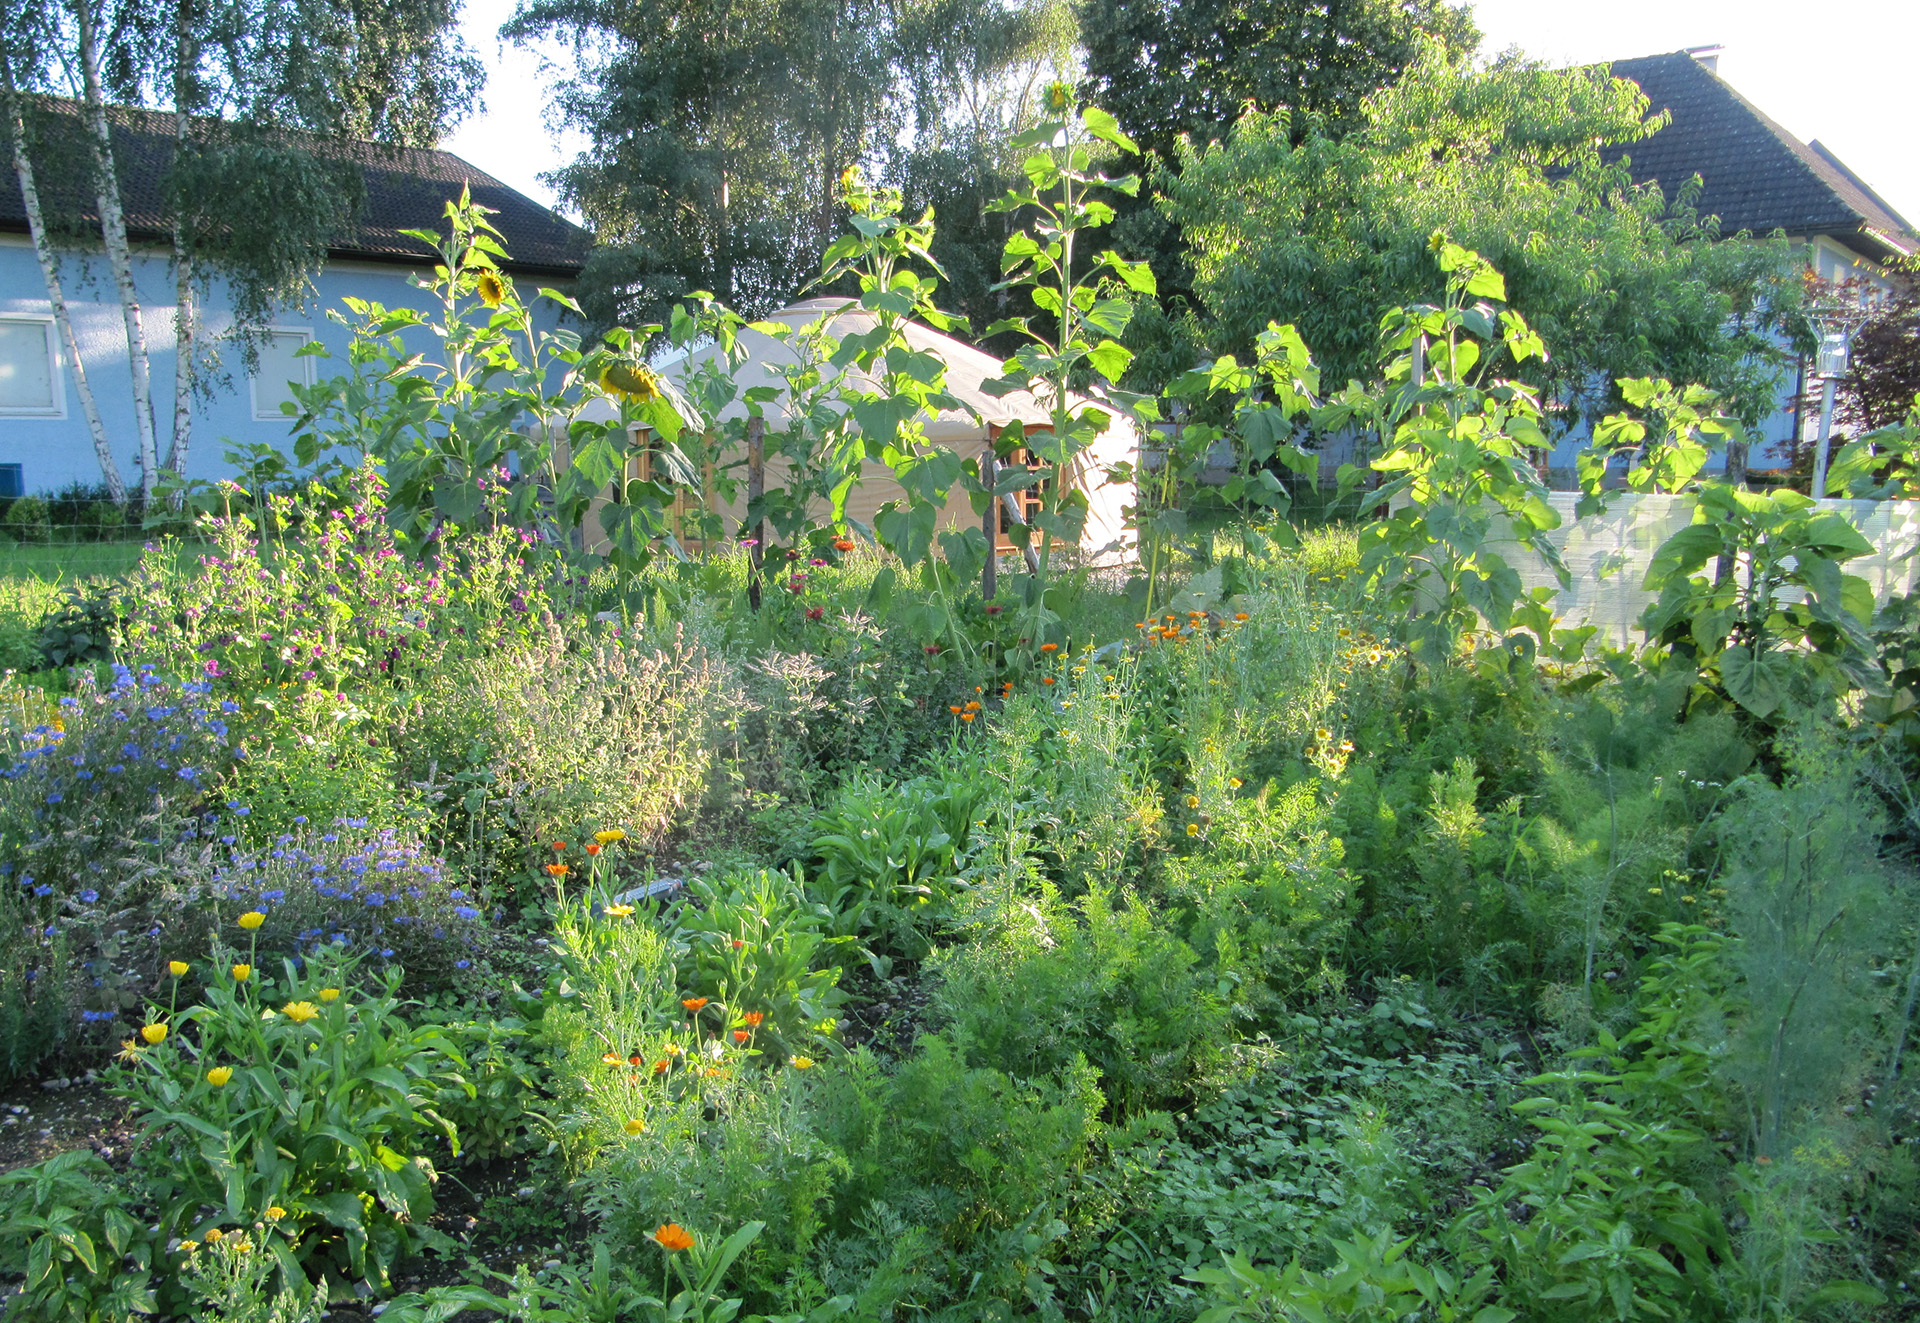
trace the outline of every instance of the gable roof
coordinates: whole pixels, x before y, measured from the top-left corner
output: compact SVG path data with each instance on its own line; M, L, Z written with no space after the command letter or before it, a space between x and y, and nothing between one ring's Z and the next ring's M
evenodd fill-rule
M1640 142L1605 149L1608 161L1627 157L1636 182L1658 181L1670 198L1696 172L1703 180L1698 212L1719 216L1723 233L1784 231L1791 236L1827 235L1877 262L1920 251L1913 227L1822 145L1803 143L1686 51L1611 62L1612 75L1638 83L1654 110L1671 112L1670 125Z
M363 172L364 195L359 217L329 247L330 258L421 265L435 258L430 246L400 232L408 228L436 231L443 227L445 203L457 199L464 184L474 200L498 213L489 219L501 233L511 260L503 264L510 273L568 278L580 273L591 245L591 235L578 226L449 152L356 143L327 149L342 152ZM123 207L130 238L169 241L171 236L164 204L166 176L174 146L175 119L171 113L113 106L109 113ZM47 208L56 207L98 229L97 207L83 171L44 167L36 160L36 182ZM71 123L56 126L63 142L85 142L80 135L80 102L42 97L39 108ZM0 231L27 232L24 200L17 187L0 187Z

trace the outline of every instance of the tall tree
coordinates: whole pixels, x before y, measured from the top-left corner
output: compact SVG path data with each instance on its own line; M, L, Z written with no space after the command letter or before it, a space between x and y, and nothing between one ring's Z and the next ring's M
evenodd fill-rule
M1175 142L1184 134L1201 145L1226 134L1247 107L1311 113L1336 128L1358 120L1363 99L1393 81L1420 56L1422 40L1438 40L1450 53L1469 54L1480 42L1468 7L1443 0L1085 0L1080 9L1088 99L1108 110L1141 146L1172 162Z
M1635 142L1661 126L1636 86L1594 70L1556 72L1514 60L1481 70L1434 45L1401 80L1363 103L1361 124L1336 138L1316 118L1251 112L1222 146L1180 148L1180 172L1163 179L1163 209L1191 239L1198 309L1185 328L1195 345L1246 355L1270 320L1296 323L1330 381L1369 377L1382 310L1435 298L1442 287L1428 239L1440 229L1505 271L1510 301L1553 348L1553 358L1526 368L1565 418L1596 418L1612 401L1615 378L1649 376L1703 382L1719 392L1749 425L1777 410L1783 371L1773 333L1795 326L1799 295L1795 263L1783 239L1717 241L1716 223L1690 210L1691 187L1668 199L1655 186L1635 187L1624 164L1601 161L1600 145Z
M525 0L502 34L514 38L557 36L573 42L579 71L558 84L552 113L586 131L591 149L556 175L563 196L580 210L603 244L585 281L589 314L607 322L650 317L680 296L702 287L746 311L763 312L788 297L812 272L833 230L834 187L845 168L863 161L890 126L889 10L881 0Z

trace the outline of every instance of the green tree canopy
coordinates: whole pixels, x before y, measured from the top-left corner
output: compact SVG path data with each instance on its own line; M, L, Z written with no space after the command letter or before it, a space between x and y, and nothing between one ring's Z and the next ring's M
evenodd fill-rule
M1469 54L1480 42L1468 8L1439 0L1085 0L1080 12L1089 99L1109 111L1141 146L1169 160L1183 134L1202 144L1225 135L1249 105L1268 113L1282 108L1318 115L1335 128L1358 118L1363 98L1393 81L1419 57L1422 38L1437 40L1452 54Z
M1785 240L1717 239L1715 222L1692 213L1690 187L1671 197L1632 182L1625 162L1603 163L1600 146L1633 143L1662 127L1636 86L1597 70L1552 71L1513 59L1482 69L1433 43L1398 82L1364 101L1360 125L1336 137L1321 117L1254 111L1243 117L1226 145L1179 147L1179 170L1162 173L1162 210L1189 236L1198 309L1178 325L1164 318L1140 331L1160 341L1158 361L1198 352L1246 354L1269 321L1295 322L1331 382L1370 375L1383 309L1435 298L1442 285L1427 240L1441 229L1506 272L1510 303L1523 311L1556 355L1527 369L1563 417L1597 417L1621 377L1661 376L1711 385L1749 423L1777 409L1782 357L1769 335L1788 324L1799 297Z

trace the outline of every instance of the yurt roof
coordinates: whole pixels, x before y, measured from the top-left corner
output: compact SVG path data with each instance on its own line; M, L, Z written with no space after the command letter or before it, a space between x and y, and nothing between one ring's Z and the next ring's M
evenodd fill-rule
M1029 426L1047 424L1051 411L1025 389L998 398L984 390L985 382L1002 376L1002 360L962 341L910 320L903 325L903 335L912 348L937 355L946 363L945 390L966 408L941 411L927 423L928 439L949 444L983 438L987 424L1003 427L1017 420ZM872 331L878 318L843 296L808 299L769 314L761 320L801 328L838 309L827 330L838 339ZM743 328L739 338L746 355L734 376L742 390L761 385L784 385L776 369L800 362L792 347L764 332ZM684 382L697 366L720 352L717 346L707 346L664 368L677 381ZM863 389L875 389L871 375L848 368L849 382ZM747 411L738 401L722 411L722 417L740 417ZM1091 402L1077 395L1071 397L1075 405Z

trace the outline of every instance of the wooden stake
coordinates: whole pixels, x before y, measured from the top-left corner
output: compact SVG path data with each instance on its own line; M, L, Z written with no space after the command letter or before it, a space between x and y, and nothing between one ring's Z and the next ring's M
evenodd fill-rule
M747 499L749 512L760 503L764 494L764 419L750 416L746 425L747 449ZM748 590L750 608L756 612L760 609L762 598L762 571L765 531L764 519L753 524L752 543L749 549L750 564Z
M992 493L997 480L996 459L991 439L979 460L982 481L989 495L986 512L983 516L983 530L986 539L987 553L982 572L982 589L983 603L991 602L997 594L997 574L999 503Z

